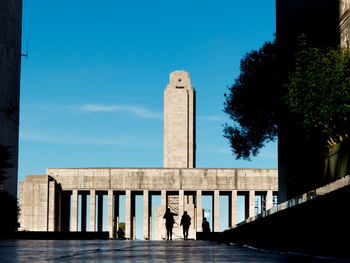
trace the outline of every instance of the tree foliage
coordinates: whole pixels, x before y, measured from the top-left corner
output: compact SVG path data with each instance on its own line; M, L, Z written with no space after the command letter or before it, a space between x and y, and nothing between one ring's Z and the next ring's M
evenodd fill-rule
M229 139L232 150L237 159L248 159L252 156L256 156L265 143L276 140L279 126L283 118L293 121L296 126L304 130L306 141L308 136L321 135L326 146L327 142L332 145L341 140L348 137L350 128L350 52L339 49L324 49L308 47L304 35L298 39L299 45L294 57L287 59L281 56L276 42L266 42L261 49L246 54L241 61L240 74L229 89L229 93L225 95L224 112L228 114L233 124L224 124L224 136Z
M241 73L234 83L229 89L229 93L225 95L224 112L228 114L233 123L232 127L226 123L224 127L224 136L229 139L231 147L237 159L249 159L250 156L256 156L265 142L276 140L278 130L279 106L281 93L279 76L278 72L280 72L277 45L267 41L260 50L251 52L246 54L241 61L240 69Z
M321 49L308 47L303 45L297 53L295 71L291 73L289 81L286 85L288 89L288 96L286 96L286 103L291 113L301 126L306 130L306 134L311 134L315 130L319 131L328 143L332 145L348 137L350 126L350 52L339 49Z

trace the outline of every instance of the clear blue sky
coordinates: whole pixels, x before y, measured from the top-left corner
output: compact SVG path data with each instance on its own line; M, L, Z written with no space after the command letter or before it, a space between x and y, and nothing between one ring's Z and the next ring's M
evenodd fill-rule
M19 180L24 180L25 174L44 174L46 168L73 167L163 167L163 92L169 80L169 73L175 70L188 70L197 95L197 167L258 168L277 168L276 144L270 144L262 150L260 155L250 161L238 161L232 156L227 140L223 138L222 125L228 120L223 112L224 93L238 75L240 60L245 53L258 48L267 40L272 40L275 29L275 0L179 1L59 0L24 0L23 13L23 53L26 48L26 39L29 38L29 58L22 61L19 168Z

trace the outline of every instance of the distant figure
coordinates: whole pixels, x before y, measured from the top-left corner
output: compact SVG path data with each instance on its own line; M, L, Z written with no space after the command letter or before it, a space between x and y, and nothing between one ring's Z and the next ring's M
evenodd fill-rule
M124 232L120 227L117 232L118 239L125 239L124 235L126 234Z
M181 219L180 226L183 226L183 231L184 239L187 240L188 238L188 233L189 227L191 224L191 218L187 213L187 211L184 211L184 213Z
M167 240L172 240L172 232L173 226L175 222L173 216L177 216L177 214L170 211L170 207L169 209L168 207L163 217L166 221L165 224L167 231Z
M202 222L202 227L203 233L207 233L210 232L210 227L209 223L205 217L204 216L203 224Z

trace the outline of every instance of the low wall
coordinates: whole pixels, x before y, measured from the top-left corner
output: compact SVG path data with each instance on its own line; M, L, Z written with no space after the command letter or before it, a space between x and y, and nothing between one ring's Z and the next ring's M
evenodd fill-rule
M304 196L304 200L300 199L292 200L281 205L278 211L267 211L266 215L261 215L251 219L246 222L226 231L222 232L221 235L214 238L215 241L236 243L269 249L303 253L324 256L350 258L350 252L347 240L350 234L349 219L350 184L349 175L347 177L325 187L317 189Z

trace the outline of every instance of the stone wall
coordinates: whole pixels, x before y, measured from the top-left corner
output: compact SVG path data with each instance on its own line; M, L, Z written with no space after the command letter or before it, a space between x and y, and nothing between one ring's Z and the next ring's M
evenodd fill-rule
M339 20L340 26L340 45L345 48L350 49L350 0L341 0L340 3L340 22Z
M309 42L316 46L335 46L340 45L339 23L340 11L339 1L333 0L276 0L276 9L277 13L276 18L276 33L278 41L282 41L284 46L294 45L296 37L303 33L305 33L308 37ZM349 0L341 0L345 2Z
M9 146L12 157L10 161L13 168L7 170L7 175L8 179L4 181L3 189L11 194L15 197L17 197L17 180L18 158L18 140L19 118L19 105L20 83L21 46L21 30L22 8L22 0L0 0L0 85L0 145Z
M46 175L26 175L26 182L20 182L19 187L19 197L20 215L19 220L20 226L20 230L35 231L48 231L48 215L49 199L48 201L49 193L49 177Z

